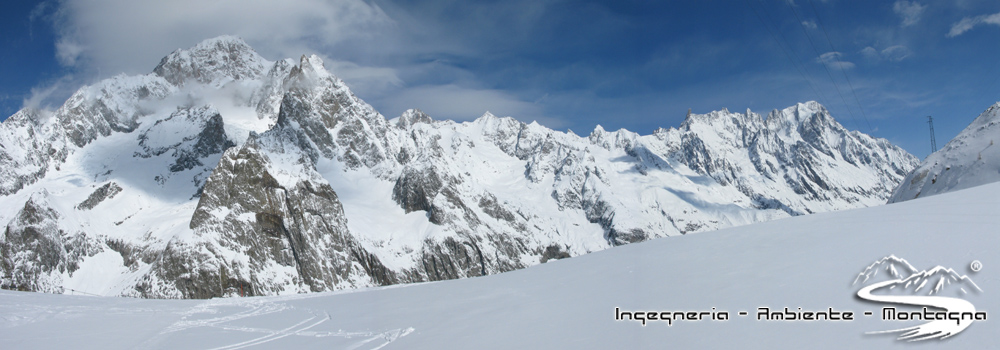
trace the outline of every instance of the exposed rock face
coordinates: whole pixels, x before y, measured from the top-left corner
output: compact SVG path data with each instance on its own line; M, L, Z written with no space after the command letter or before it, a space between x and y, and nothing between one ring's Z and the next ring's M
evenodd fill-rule
M101 249L82 233L65 231L59 224L61 215L50 206L47 191L33 194L14 218L6 227L0 246L0 287L7 289L61 293L63 288L59 285L62 275L70 275L79 268L78 263L84 258L96 254Z
M0 145L4 146L0 154L0 184L0 195L10 195L35 182L44 176L49 170L50 164L58 166L66 157L66 150L59 125L42 123L43 116L41 111L28 109L24 109L11 116L0 125Z
M144 114L142 102L162 98L176 89L166 81L156 76L147 75L136 77L117 76L89 87L82 88L71 96L67 102L54 113L67 140L78 147L83 147L99 137L109 136L113 132L121 132L128 133L134 131L138 125L137 119Z
M235 147L235 143L228 139L224 130L222 117L216 111L208 119L204 121L202 130L197 136L194 143L190 149L178 149L177 159L175 163L170 166L170 172L178 172L191 169L195 167L205 165L199 160L211 155L220 153L231 147ZM204 112L200 115L206 115Z
M425 211L429 213L433 213L433 207L431 202L441 190L443 183L433 169L422 169L418 170L410 168L404 171L403 175L398 178L393 188L393 199L408 213L415 211Z
M283 291L289 284L305 287L305 291L322 291L340 289L345 286L360 287L381 284L369 278L369 270L382 268L377 261L364 261L369 255L348 232L345 215L336 194L328 184L300 181L289 187L283 186L268 171L271 163L257 149L256 140L252 140L240 149L227 152L206 185L190 225L196 234L213 238L203 243L207 250L216 254L210 260L216 260L218 265L200 273L212 279L193 278L190 295L212 288L199 286L200 283L212 283L218 279L218 271L227 271L231 284L248 283L254 286L255 293L271 294ZM204 261L186 261L179 259L182 265L189 262L194 265L164 267L165 271L186 270L198 270ZM240 256L232 261L227 261L226 256ZM215 237L221 232L223 237Z
M406 130L411 128L414 124L421 123L425 123L429 124L433 122L432 118L420 110L411 109L404 112L397 120L396 125L398 128Z
M282 101L277 123L278 127L284 129L294 142L315 161L321 156L325 158L335 158L353 170L363 166L372 169L378 174L388 170L393 164L387 161L390 157L390 150L399 149L393 145L388 121L369 105L358 98L347 88L346 84L326 71L320 58L315 56L302 56L299 66L293 67L285 81L287 91Z
M76 269L97 266L117 274L112 285L93 293L164 298L198 298L324 291L489 275L648 239L728 227L794 215L880 204L917 160L886 141L844 129L817 103L800 104L766 116L723 111L691 116L677 129L661 129L651 135L597 128L586 137L488 114L472 122L437 121L415 109L389 121L359 98L314 55L268 63L238 38L221 37L169 54L149 76L117 77L81 89L56 112L24 110L0 125L0 206L23 210L0 214L0 222L8 223L2 244L4 287L59 292Z
M294 65L294 61L290 59L276 61L268 71L263 79L263 83L261 88L253 92L248 105L253 106L259 118L270 120L275 120L277 116L284 95L285 83L285 79L289 74Z
M77 209L82 210L91 210L100 203L107 199L112 198L123 190L116 182L109 182L95 190L87 199L76 206Z
M546 248L542 255L540 262L544 263L550 260L554 260L567 258L571 257L568 252L563 251L562 248L556 245L553 245Z
M223 119L217 110L210 106L204 106L197 108L180 108L165 119L157 120L153 126L140 133L138 137L141 152L136 152L135 156L147 158L168 153L177 160L169 167L175 172L190 169L197 165L201 165L198 160L209 155L216 154L236 145L233 141L229 140L225 132Z

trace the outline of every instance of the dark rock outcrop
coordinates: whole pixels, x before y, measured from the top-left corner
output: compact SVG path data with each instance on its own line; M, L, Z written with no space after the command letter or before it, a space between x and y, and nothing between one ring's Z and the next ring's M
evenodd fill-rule
M123 190L116 182L109 182L98 188L85 200L76 206L76 209L83 210L90 210L105 200L112 198Z
M78 263L84 258L100 252L101 248L84 234L79 232L66 232L59 224L60 214L50 206L47 192L39 192L31 196L18 213L15 219L5 227L0 247L0 288L30 291L61 293L63 288L54 273L72 275L78 268Z

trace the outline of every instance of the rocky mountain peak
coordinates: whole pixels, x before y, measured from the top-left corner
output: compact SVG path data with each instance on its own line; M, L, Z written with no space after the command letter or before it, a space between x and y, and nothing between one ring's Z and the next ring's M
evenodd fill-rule
M4 130L10 129L12 127L35 126L39 126L42 122L43 115L41 110L34 108L24 108L7 118L2 124L6 126Z
M781 110L774 109L768 116L766 120L768 126L774 129L781 129L794 130L806 124L816 125L841 126L830 115L827 109L816 101L810 101L803 103L799 103Z
M222 36L205 40L189 49L179 49L164 57L159 64L154 68L153 73L162 77L174 85L184 85L189 82L194 82L216 86L221 86L232 80L252 80L260 78L271 64L262 57L240 38L233 36Z
M636 142L638 134L624 129L620 129L612 132L604 129L601 125L597 125L592 133L588 137L591 143L598 145L607 149L616 148L630 149Z
M434 120L422 111L418 109L408 109L400 116L396 122L396 126L405 129L409 129L412 125L420 123L430 123Z
M743 113L734 113L725 108L724 109L703 114L689 114L681 124L680 129L689 131L694 130L704 131L710 129L731 133L745 129L752 131L764 127L776 131L782 131L786 134L796 134L800 128L830 128L839 129L843 127L832 118L824 106L815 101L803 102L780 110L776 109L770 112L766 118L748 109Z
M297 86L304 87L312 87L318 85L322 80L333 77L325 68L321 58L315 55L302 55L299 61L299 65L292 67L288 76L289 81Z
M474 123L483 126L485 133L495 133L499 131L499 129L519 129L521 122L509 117L500 118L488 111L474 121Z
M680 130L702 132L714 130L717 132L733 134L740 133L745 129L759 129L763 122L762 116L747 109L746 113L733 113L724 108L724 110L714 111L704 114L689 114L681 124Z

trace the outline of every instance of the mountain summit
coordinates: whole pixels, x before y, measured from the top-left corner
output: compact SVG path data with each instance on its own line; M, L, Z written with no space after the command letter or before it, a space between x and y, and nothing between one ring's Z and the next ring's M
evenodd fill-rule
M11 289L148 297L197 298L324 291L494 274L652 238L699 232L795 215L881 204L918 160L887 141L843 128L820 104L811 101L764 115L724 111L690 115L678 128L660 129L649 135L598 127L586 137L487 113L471 123L437 120L415 109L389 120L354 94L344 82L326 70L318 56L266 61L240 39L225 35L170 54L148 75L114 77L80 89L56 111L21 110L0 126L0 205L11 210L0 213L0 223L7 225L0 244L0 286Z
M165 79L175 85L184 85L190 81L220 87L233 80L259 80L271 63L263 58L251 47L240 38L232 36L221 36L216 38L206 40L187 50L179 49L164 57L159 64L154 68L153 73Z

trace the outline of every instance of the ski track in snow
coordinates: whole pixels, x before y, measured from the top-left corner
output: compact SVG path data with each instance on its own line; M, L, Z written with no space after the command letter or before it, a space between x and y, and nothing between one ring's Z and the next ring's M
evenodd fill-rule
M373 332L358 331L352 332L343 330L331 331L309 331L330 320L331 316L325 311L310 310L306 312L312 316L280 329L238 325L244 321L260 321L274 314L296 309L284 303L259 300L232 303L227 300L211 300L200 304L184 312L182 319L163 330L159 335L163 336L179 332L197 332L209 329L248 334L265 334L258 337L221 346L208 348L212 350L232 350L258 346L291 336L322 338L340 338L346 342L344 349L380 349L401 338L412 333L415 329L411 327ZM196 317L203 314L216 314L223 312L223 316L200 319ZM231 308L244 309L236 312L226 310ZM286 323L295 321L285 321L287 317L281 320ZM301 299L292 297L288 300Z
M212 348L211 350L227 350L238 349L261 344L282 338L292 335L297 334L301 331L307 330L330 319L328 314L327 316L319 321L307 326L301 328L297 328L306 323L315 319L317 317L312 317L302 321L287 328L277 331L265 336L238 343L216 348ZM255 332L258 330L250 330L250 332ZM237 330L244 330L241 328L237 328Z

